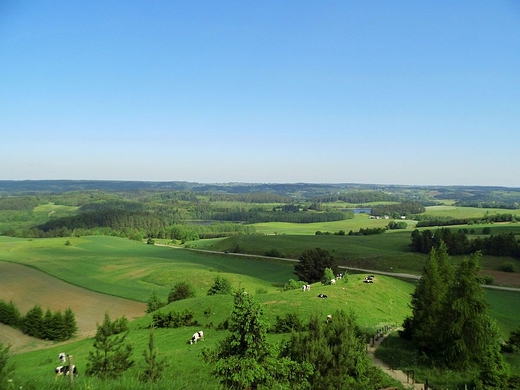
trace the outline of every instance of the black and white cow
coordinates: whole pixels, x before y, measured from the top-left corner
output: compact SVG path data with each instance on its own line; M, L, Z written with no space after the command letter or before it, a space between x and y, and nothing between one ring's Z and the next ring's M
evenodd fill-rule
M327 295L323 294L318 294L318 297L321 298L327 298Z
M309 291L311 286L308 284L307 285L303 285L302 287L302 291Z
M66 353L62 352L61 352L58 357L61 362L64 363L66 362Z
M190 344L198 343L197 342L198 340L203 339L204 335L203 331L202 330L193 334L192 338L190 340Z
M70 375L70 372L69 365L65 365L67 366L59 366L55 368L56 377L57 376L68 375ZM76 366L74 365L73 364L72 372L74 376L77 376L78 375L78 371Z

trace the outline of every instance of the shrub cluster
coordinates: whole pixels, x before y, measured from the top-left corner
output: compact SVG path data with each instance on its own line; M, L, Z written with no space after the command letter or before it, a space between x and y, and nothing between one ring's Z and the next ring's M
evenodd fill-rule
M180 313L172 311L166 313L158 312L153 315L152 323L152 327L159 328L176 328L184 326L194 326L199 323L194 319L194 312L187 309Z
M13 302L7 303L0 299L0 322L9 326L18 328L24 333L30 336L42 339L57 341L62 341L67 340L73 337L77 331L77 327L74 315L71 309L67 309L63 315L59 310L53 313L49 308L45 313L38 304L28 311L23 317Z

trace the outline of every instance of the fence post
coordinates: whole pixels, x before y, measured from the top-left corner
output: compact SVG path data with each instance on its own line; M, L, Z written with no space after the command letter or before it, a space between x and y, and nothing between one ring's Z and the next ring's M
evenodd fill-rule
M72 387L73 379L73 367L74 369L73 362L73 357L72 355L68 355L69 371L69 386Z

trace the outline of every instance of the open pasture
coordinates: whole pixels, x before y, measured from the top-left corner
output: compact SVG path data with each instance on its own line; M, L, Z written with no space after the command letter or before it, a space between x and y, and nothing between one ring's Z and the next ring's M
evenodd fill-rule
M0 260L28 265L69 283L94 291L142 302L146 301L154 288L165 300L173 284L180 281L189 281L196 289L198 295L205 295L216 276L224 276L236 285L240 284L251 291L260 289L275 290L293 276L293 265L272 261L266 261L242 258L223 254L204 254L182 249L149 245L127 239L101 236L92 237L40 239L31 240L0 237ZM66 240L70 240L70 245L65 245Z
M473 218L482 218L486 216L500 214L505 214L520 215L520 209L507 209L489 208L467 207L462 207L446 205L440 205L438 206L427 206L425 214L428 215L438 217L451 217L456 219Z

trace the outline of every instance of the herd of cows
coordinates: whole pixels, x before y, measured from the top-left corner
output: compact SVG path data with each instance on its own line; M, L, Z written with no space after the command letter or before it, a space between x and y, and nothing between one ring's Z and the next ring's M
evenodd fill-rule
M71 372L70 365L59 365L55 369L56 376L70 375ZM189 341L189 344L193 344L200 340L203 340L204 336L204 332L201 330L193 334L193 335ZM63 352L59 354L58 358L62 363L66 363L67 355ZM364 279L364 283L373 283L374 275L370 275ZM335 279L331 279L330 284L335 284L337 279L342 279L344 274L337 274ZM72 364L72 375L76 376L78 375L78 371L76 366ZM302 286L302 291L310 291L311 285L307 284ZM327 294L320 294L316 297L321 298L327 298ZM329 323L332 319L331 315L327 315L327 323Z

